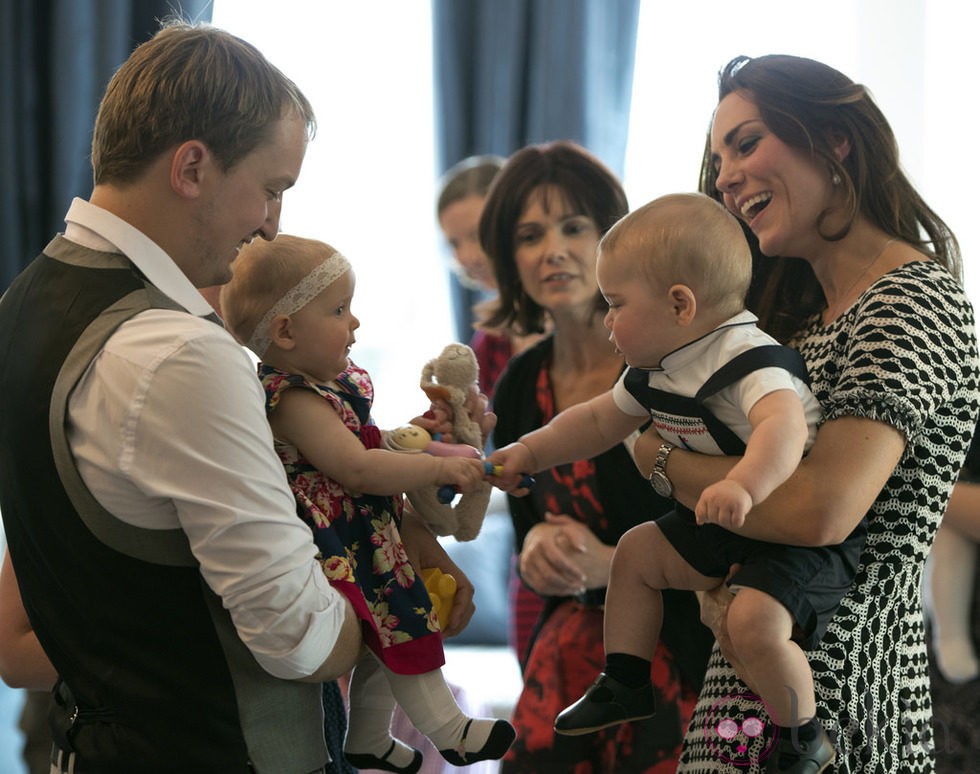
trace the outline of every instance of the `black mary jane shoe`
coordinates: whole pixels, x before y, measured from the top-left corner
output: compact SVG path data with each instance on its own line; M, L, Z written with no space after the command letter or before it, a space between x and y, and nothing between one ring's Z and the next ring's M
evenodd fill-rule
M573 736L591 733L610 726L655 716L656 706L654 692L651 683L639 688L631 688L605 673L601 673L594 683L580 699L560 713L555 720L554 729L557 734Z
M512 725L504 719L495 721L487 740L479 750L466 752L464 748L466 736L471 724L472 720L467 721L459 747L450 749L439 750L444 759L455 766L466 766L483 760L498 760L504 756L516 737L516 732Z
M357 769L375 769L392 772L396 774L416 774L421 767L423 760L423 753L415 748L412 761L405 766L400 767L388 761L388 757L394 750L397 743L393 740L390 746L384 755L380 757L367 753L344 753L345 760Z
M779 738L767 762L766 774L819 774L826 771L836 759L836 750L827 732L821 727L818 737L808 742L791 737Z

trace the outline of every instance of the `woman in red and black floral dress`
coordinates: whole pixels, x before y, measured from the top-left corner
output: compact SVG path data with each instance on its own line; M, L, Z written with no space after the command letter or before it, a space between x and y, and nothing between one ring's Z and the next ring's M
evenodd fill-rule
M552 728L555 715L587 689L603 662L602 601L615 542L628 528L668 511L672 503L657 497L635 468L626 446L618 445L604 454L541 473L528 497L509 498L523 582L547 600L523 666L524 686L512 720L519 736L503 762L502 772L592 774L673 772L702 679L712 638L700 621L696 599L691 592L673 592L666 597L665 629L653 661L651 678L659 696L656 717L580 737L556 736ZM624 366L601 322L606 309L595 282L596 249L600 236L629 209L620 183L602 163L576 144L558 142L524 148L510 158L497 177L480 220L480 241L494 265L501 294L499 312L488 324L510 326L524 333L543 332L550 323L553 332L540 343L513 359L495 387L494 408L499 420L493 438L499 448L547 422L556 412L610 389Z

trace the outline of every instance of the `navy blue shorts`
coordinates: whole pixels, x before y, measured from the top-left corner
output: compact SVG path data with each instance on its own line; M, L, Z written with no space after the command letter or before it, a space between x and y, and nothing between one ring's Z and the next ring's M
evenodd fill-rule
M705 576L725 578L732 564L742 564L741 569L729 580L729 585L757 589L775 598L787 608L795 620L800 634L797 640L803 649L812 649L818 643L841 600L852 584L866 537L866 526L864 521L839 545L820 547L800 547L754 540L729 531L715 524L697 525L693 512L680 506L675 510L658 518L656 523L670 543L693 568Z

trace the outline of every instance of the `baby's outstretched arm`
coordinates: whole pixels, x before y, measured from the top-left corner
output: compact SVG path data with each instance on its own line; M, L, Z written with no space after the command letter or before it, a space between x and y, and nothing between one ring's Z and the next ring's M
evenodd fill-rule
M742 526L749 511L764 500L772 491L786 480L798 466L805 448L808 432L803 406L795 390L781 389L766 394L753 405L748 418L753 428L744 455L723 480L704 489L695 509L698 524L715 523L727 528Z
M583 403L577 404L559 413L545 426L524 435L515 443L494 452L488 459L490 463L503 466L502 471L492 480L495 485L508 490L519 484L525 473L535 473L559 464L590 458L610 448L624 439L644 421L646 417L628 415L617 406L611 390Z
M368 449L346 428L338 415L324 400L310 390L295 388L284 392L277 407L268 417L276 439L290 443L313 465L325 475L352 491L380 495L392 495L429 486L453 485L463 492L473 491L485 478L482 460L465 457L439 457L426 454L404 454L379 448Z

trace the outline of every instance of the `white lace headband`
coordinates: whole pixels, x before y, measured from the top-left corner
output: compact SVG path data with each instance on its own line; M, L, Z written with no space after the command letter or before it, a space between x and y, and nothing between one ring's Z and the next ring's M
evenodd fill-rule
M271 343L269 328L275 316L295 314L309 303L326 288L351 268L349 261L340 252L334 252L281 297L260 320L246 345L261 359Z

